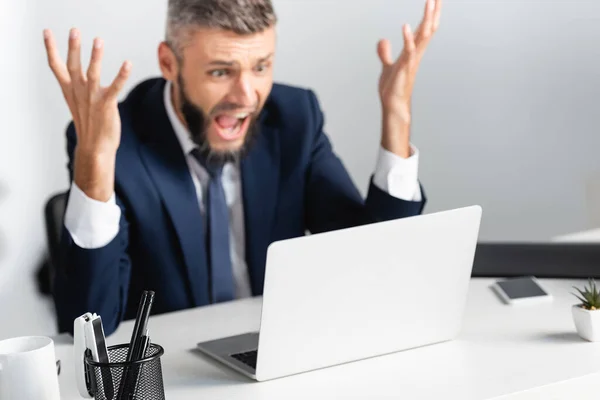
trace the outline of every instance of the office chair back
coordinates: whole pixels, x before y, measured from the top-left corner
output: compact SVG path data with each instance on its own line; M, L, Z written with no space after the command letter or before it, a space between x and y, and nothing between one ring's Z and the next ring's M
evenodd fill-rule
M60 193L51 197L47 202L44 210L49 259L49 267L48 276L50 283L50 287L52 287L53 279L56 271L61 268L60 243L62 233L64 216L66 208L67 198L67 193Z

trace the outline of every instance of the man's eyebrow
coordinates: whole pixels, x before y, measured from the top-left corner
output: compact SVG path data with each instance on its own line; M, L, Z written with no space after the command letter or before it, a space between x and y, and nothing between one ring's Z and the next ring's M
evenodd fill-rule
M263 62L267 60L272 57L274 53L269 53L269 54L263 57L258 60L259 62Z
M235 65L235 62L231 61L219 60L214 60L209 63L209 65L214 66L226 66L231 67Z
M232 67L234 66L238 63L234 61L218 60L214 60L210 62L209 63L210 66L217 66ZM268 59L272 57L274 53L269 53L269 54L259 59L258 60L259 63L267 61Z

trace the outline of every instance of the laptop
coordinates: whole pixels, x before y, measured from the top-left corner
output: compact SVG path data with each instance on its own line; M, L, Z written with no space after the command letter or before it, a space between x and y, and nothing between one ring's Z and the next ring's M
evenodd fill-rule
M482 209L477 205L452 210L394 220L274 242L268 247L262 306L260 331L198 343L198 349L204 354L257 381L265 381L410 349L454 339L460 332L479 231Z

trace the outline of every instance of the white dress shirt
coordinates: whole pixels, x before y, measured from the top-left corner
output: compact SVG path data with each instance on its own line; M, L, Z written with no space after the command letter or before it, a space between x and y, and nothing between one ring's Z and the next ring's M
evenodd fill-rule
M118 234L121 211L115 200L114 193L106 203L89 198L73 181L65 216L65 226L78 246L85 249L101 248L111 242ZM245 258L244 211L242 193L241 173L238 165L230 163L224 166L222 180L226 200L229 208L230 226L230 251L237 298L251 297L250 280ZM422 196L418 180L418 150L412 146L412 154L407 160L381 148L372 182L382 190L397 198L409 201L420 201ZM167 114L177 138L184 153L197 194L199 208L205 217L205 204L202 198L209 184L209 174L190 153L197 146L192 140L186 128L178 117L174 109L171 97L171 83L167 82L164 93L164 100Z

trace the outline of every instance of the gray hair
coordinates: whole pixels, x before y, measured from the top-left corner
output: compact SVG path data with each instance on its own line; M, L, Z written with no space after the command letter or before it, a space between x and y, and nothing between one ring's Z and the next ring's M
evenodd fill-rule
M258 33L274 25L277 21L271 0L169 0L168 7L168 16L166 34L166 41L175 53L179 57L186 40L195 28L215 28L230 31L240 35Z

